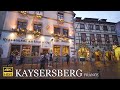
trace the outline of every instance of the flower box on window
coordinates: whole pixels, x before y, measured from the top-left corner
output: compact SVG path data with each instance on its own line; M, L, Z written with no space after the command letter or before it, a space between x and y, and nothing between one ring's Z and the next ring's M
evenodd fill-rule
M26 34L26 31L28 30L20 28L18 30L17 28L17 33L20 35Z
M63 19L59 19L60 24L61 23L64 23L64 20Z

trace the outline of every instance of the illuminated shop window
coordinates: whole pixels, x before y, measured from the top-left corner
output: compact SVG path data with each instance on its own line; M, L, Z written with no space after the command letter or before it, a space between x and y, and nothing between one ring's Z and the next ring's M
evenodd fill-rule
M63 46L62 52L62 56L64 56L68 54L69 54L69 46Z
M54 45L53 49L54 55L55 56L60 56L60 46L58 45Z
M14 55L15 56L18 54L20 54L20 45L11 45L11 49L10 54Z
M29 45L22 45L22 55L26 56L30 56L31 54L31 46Z
M39 56L39 48L41 47L37 46L32 46L32 52L31 56Z

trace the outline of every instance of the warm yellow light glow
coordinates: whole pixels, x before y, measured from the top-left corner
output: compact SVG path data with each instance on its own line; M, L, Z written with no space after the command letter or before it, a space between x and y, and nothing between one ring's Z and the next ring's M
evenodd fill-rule
M11 33L10 35L10 39L11 37L12 39L15 38L15 33Z
M27 35L27 39L33 39L33 36L31 35Z
M70 38L69 41L70 45L72 42L72 40Z
M73 34L73 32L71 32L70 31L69 36L72 36Z
M43 41L45 40L44 36L41 36L40 40L41 38L41 41Z
M120 47L116 47L115 52L115 56L117 60L120 60Z
M30 27L30 25L26 28L30 31L34 30L33 29L32 24Z
M16 26L14 25L13 24L12 29L16 29Z
M113 50L118 46L114 45L113 45Z

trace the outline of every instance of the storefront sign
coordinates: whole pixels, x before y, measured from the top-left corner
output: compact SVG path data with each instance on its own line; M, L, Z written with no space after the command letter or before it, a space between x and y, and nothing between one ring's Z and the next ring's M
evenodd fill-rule
M15 42L23 42L36 43L41 43L41 41L35 40L22 39L13 39L3 38L3 41L8 42L14 41Z
M42 48L50 48L51 47L51 43L47 41L43 42L42 43Z

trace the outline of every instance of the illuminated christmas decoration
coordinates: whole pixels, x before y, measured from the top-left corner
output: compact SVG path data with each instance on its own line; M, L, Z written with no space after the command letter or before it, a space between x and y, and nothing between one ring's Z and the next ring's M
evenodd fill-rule
M63 19L59 19L59 23L62 24L64 23L64 20Z
M40 15L36 15L37 18L41 19L43 17Z
M24 15L28 14L27 13L27 11L20 11L18 12Z
M36 38L40 36L40 32L38 31L34 31L34 35Z
M17 35L20 36L26 35L27 31L27 30L22 28L19 28L15 29L11 29L15 32L17 32Z

